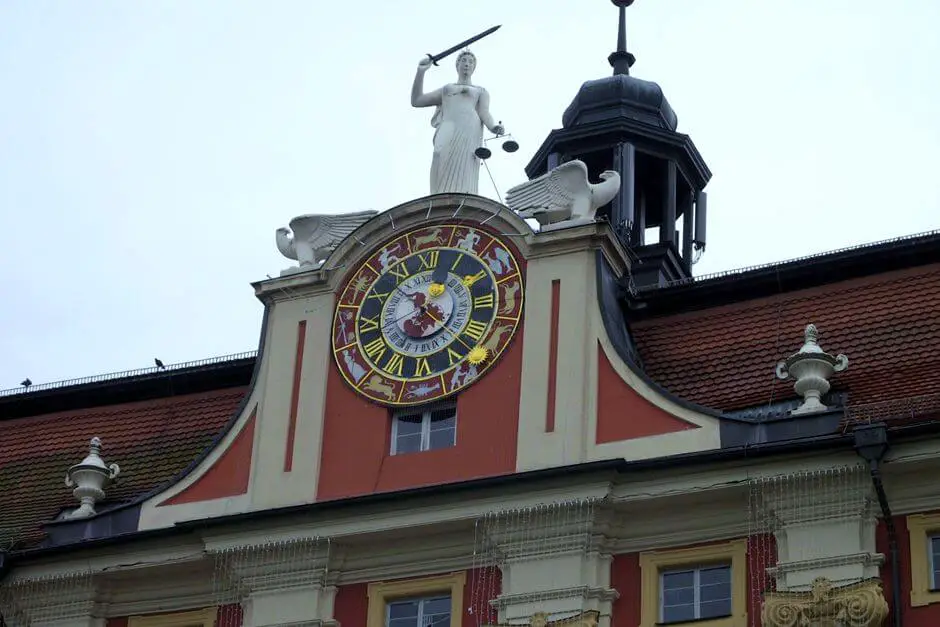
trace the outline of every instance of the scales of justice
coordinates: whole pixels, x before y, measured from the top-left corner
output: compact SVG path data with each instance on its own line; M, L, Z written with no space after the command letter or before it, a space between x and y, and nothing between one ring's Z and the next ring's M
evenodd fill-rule
M502 148L507 153L517 152L519 145L490 111L490 95L486 89L470 82L478 61L468 46L496 32L502 25L496 25L437 54L428 54L419 61L411 91L411 106L417 108L434 108L430 123L433 128L429 194L461 193L477 195L481 164L493 155L486 145L490 140L503 139ZM600 173L601 182L593 184L588 181L588 169L584 162L574 159L561 164L538 177L509 189L504 204L523 218L537 220L542 230L560 228L594 221L596 210L610 202L620 189L620 174L610 170ZM378 214L374 209L338 214L309 214L296 217L285 227L276 230L276 244L281 253L299 265L281 271L282 275L319 269L334 249L355 230ZM424 77L429 69L455 53L457 80L428 92L424 91ZM613 0L617 6L630 4L633 0ZM484 139L484 129L489 130L494 136Z

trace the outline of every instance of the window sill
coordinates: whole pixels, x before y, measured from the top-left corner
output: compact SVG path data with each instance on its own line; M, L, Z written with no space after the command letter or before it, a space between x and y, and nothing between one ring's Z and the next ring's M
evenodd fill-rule
M735 627L739 625L743 626L746 621L742 618L736 623L735 618L731 613L725 616L716 616L712 618L694 618L691 620L673 621L668 623L656 623L656 627L682 627L682 625L694 625L694 627L724 627L728 625Z

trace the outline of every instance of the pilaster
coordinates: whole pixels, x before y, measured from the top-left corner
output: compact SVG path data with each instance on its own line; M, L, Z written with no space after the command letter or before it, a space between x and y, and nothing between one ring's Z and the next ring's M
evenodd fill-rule
M589 624L609 627L612 603L619 595L610 585L611 553L603 530L607 513L589 503L550 504L533 512L507 512L487 533L493 555L499 556L498 565L501 576L501 592L491 603L498 613L498 624L531 625L576 625ZM596 621L584 624L581 619Z
M333 627L338 625L333 616L334 599L336 594L335 573L328 573L329 544L319 539L312 539L245 547L226 552L218 556L220 573L224 573L226 585L243 607L243 627L291 626L304 627Z
M875 550L876 517L874 504L866 488L845 485L839 490L802 491L778 496L765 502L775 521L774 535L777 543L777 564L766 570L776 579L778 591L809 591L818 577L841 584L853 583L878 577L884 556Z

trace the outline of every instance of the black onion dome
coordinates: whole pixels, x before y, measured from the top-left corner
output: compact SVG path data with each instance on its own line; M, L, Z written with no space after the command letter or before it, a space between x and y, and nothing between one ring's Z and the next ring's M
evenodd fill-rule
M660 86L654 82L642 80L626 74L617 74L585 82L562 116L563 128L629 117L638 121L672 131L677 129L677 115L667 101Z

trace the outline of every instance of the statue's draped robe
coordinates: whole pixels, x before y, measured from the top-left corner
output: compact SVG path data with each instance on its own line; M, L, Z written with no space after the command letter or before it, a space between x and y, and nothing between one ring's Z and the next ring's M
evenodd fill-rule
M470 85L450 84L442 87L442 104L436 110L431 122L436 129L433 141L434 148L430 178L430 194L455 192L477 194L478 188L480 162L473 152L482 144L483 124L476 107L483 88Z

